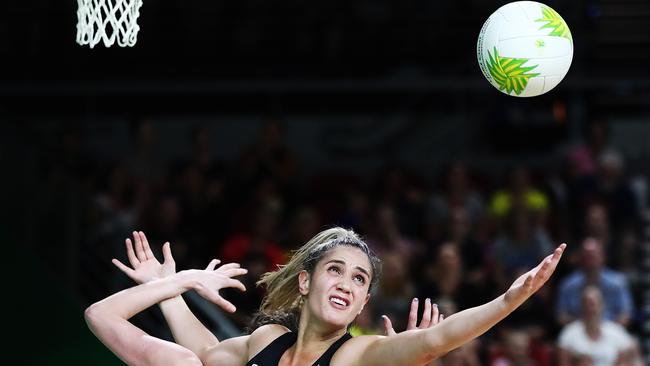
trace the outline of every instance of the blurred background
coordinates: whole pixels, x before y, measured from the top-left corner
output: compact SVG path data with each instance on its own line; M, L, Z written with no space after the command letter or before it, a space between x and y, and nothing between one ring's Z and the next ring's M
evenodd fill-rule
M135 229L145 231L156 253L169 240L179 269L204 267L213 257L240 262L249 269L247 294L227 293L240 311L229 317L190 293L186 299L204 323L223 338L241 334L264 293L251 283L315 233L336 224L358 231L385 261L381 287L354 327L357 333L381 333L381 314L390 315L397 330L403 330L411 298L432 298L446 315L487 301L500 294L523 269L531 267L560 242L569 243L568 252L550 283L496 328L442 360L443 365L555 365L560 352L573 349L565 333L573 320L590 318L619 324L631 359L650 355L650 212L648 208L648 164L650 157L650 1L642 0L547 1L568 22L575 44L573 63L565 80L551 92L536 98L513 98L496 91L482 76L476 61L476 38L485 19L505 1L283 1L145 0L141 11L139 40L134 48L81 47L75 43L76 2L39 0L6 3L0 15L0 36L4 67L0 79L0 162L3 168L0 237L9 256L3 261L12 349L25 364L116 365L121 362L98 342L83 323L83 309L91 303L134 284L110 262L112 257L127 262L123 242ZM137 315L133 322L155 336L172 339L158 308ZM583 295L581 278L597 278L600 296ZM589 358L572 353L571 365L591 365Z

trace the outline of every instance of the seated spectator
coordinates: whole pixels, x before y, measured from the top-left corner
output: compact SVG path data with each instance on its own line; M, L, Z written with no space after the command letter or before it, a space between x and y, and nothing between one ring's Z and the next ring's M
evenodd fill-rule
M518 329L510 329L504 333L503 342L491 350L491 366L550 366L550 348L533 341L526 331Z
M551 249L553 245L546 231L539 227L535 227L532 213L528 210L524 208L518 208L511 211L508 216L506 226L503 231L496 239L494 245L494 259L496 267L496 275L498 283L504 284L512 278L513 274L518 273L522 270L531 266L540 261Z
M494 193L490 201L490 213L498 219L504 219L509 216L515 207L525 208L535 215L536 222L541 222L545 213L549 207L549 200L546 194L532 185L530 181L530 173L526 167L520 166L515 169L512 173L509 187L498 191Z
M593 285L599 288L604 298L603 316L608 320L614 321L624 326L628 324L633 311L632 296L625 277L623 274L605 267L605 257L602 243L595 238L586 238L583 242L580 255L581 267L561 281L557 298L556 311L557 321L563 325L578 319L581 312L581 293L586 286Z
M464 210L470 229L474 228L484 216L485 206L483 199L479 193L472 187L468 170L465 164L461 162L455 162L449 168L444 179L444 185L443 190L432 195L429 204L429 215L431 220L440 225L452 220L452 215L455 210Z
M634 340L621 325L603 318L604 305L603 296L599 288L593 285L588 285L582 292L581 297L582 307L579 319L570 323L563 328L558 338L558 362L559 366L580 365L608 366L619 365L640 365Z
M462 309L476 306L486 301L491 295L488 287L481 283L470 282L464 271L464 263L457 244L449 242L438 247L434 262L427 265L422 269L421 277L418 282L418 298L431 298L437 301L451 301Z
M467 211L463 208L455 208L451 210L448 225L447 241L456 244L463 259L466 279L470 282L483 285L487 282L486 270L488 265L487 260L486 249L487 245L480 241L472 232L470 219Z

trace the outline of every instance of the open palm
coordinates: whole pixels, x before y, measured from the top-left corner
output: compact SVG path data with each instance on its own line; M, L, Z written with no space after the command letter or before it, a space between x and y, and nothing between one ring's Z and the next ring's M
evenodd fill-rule
M505 299L509 302L518 306L543 286L554 272L567 244L562 244L556 248L554 252L546 257L539 265L517 278L505 294Z
M111 262L138 284L146 283L153 280L166 277L176 272L176 266L172 256L169 242L165 243L162 248L164 260L161 264L153 253L145 235L142 231L133 231L133 242L128 238L125 240L126 244L127 256L131 266L130 268L115 258Z
M229 312L233 312L237 309L233 304L226 300L219 294L219 290L225 288L235 288L241 291L246 291L246 287L241 281L232 277L245 275L248 271L236 263L230 263L223 265L218 268L216 266L221 262L214 258L209 264L205 270L192 270L186 271L194 276L194 290L202 297L218 305L223 309Z

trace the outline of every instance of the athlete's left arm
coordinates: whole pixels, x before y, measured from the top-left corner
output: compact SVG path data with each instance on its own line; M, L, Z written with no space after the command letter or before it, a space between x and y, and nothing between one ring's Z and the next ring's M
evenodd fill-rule
M481 335L517 308L527 299L544 285L554 271L561 257L566 245L562 244L552 254L548 256L536 267L518 278L504 294L485 304L459 312L450 316L432 328L409 330L389 337L375 336L359 337L350 345L358 356L353 356L351 364L364 365L422 365L452 350Z

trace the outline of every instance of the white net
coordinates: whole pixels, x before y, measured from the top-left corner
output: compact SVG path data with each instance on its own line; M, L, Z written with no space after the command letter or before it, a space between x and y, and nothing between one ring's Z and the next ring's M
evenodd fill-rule
M139 14L139 10L142 5L142 0L77 0L78 4L77 43L81 45L88 45L92 48L101 41L103 40L105 46L110 48L115 42L122 47L131 46L135 45L139 28L137 21Z

